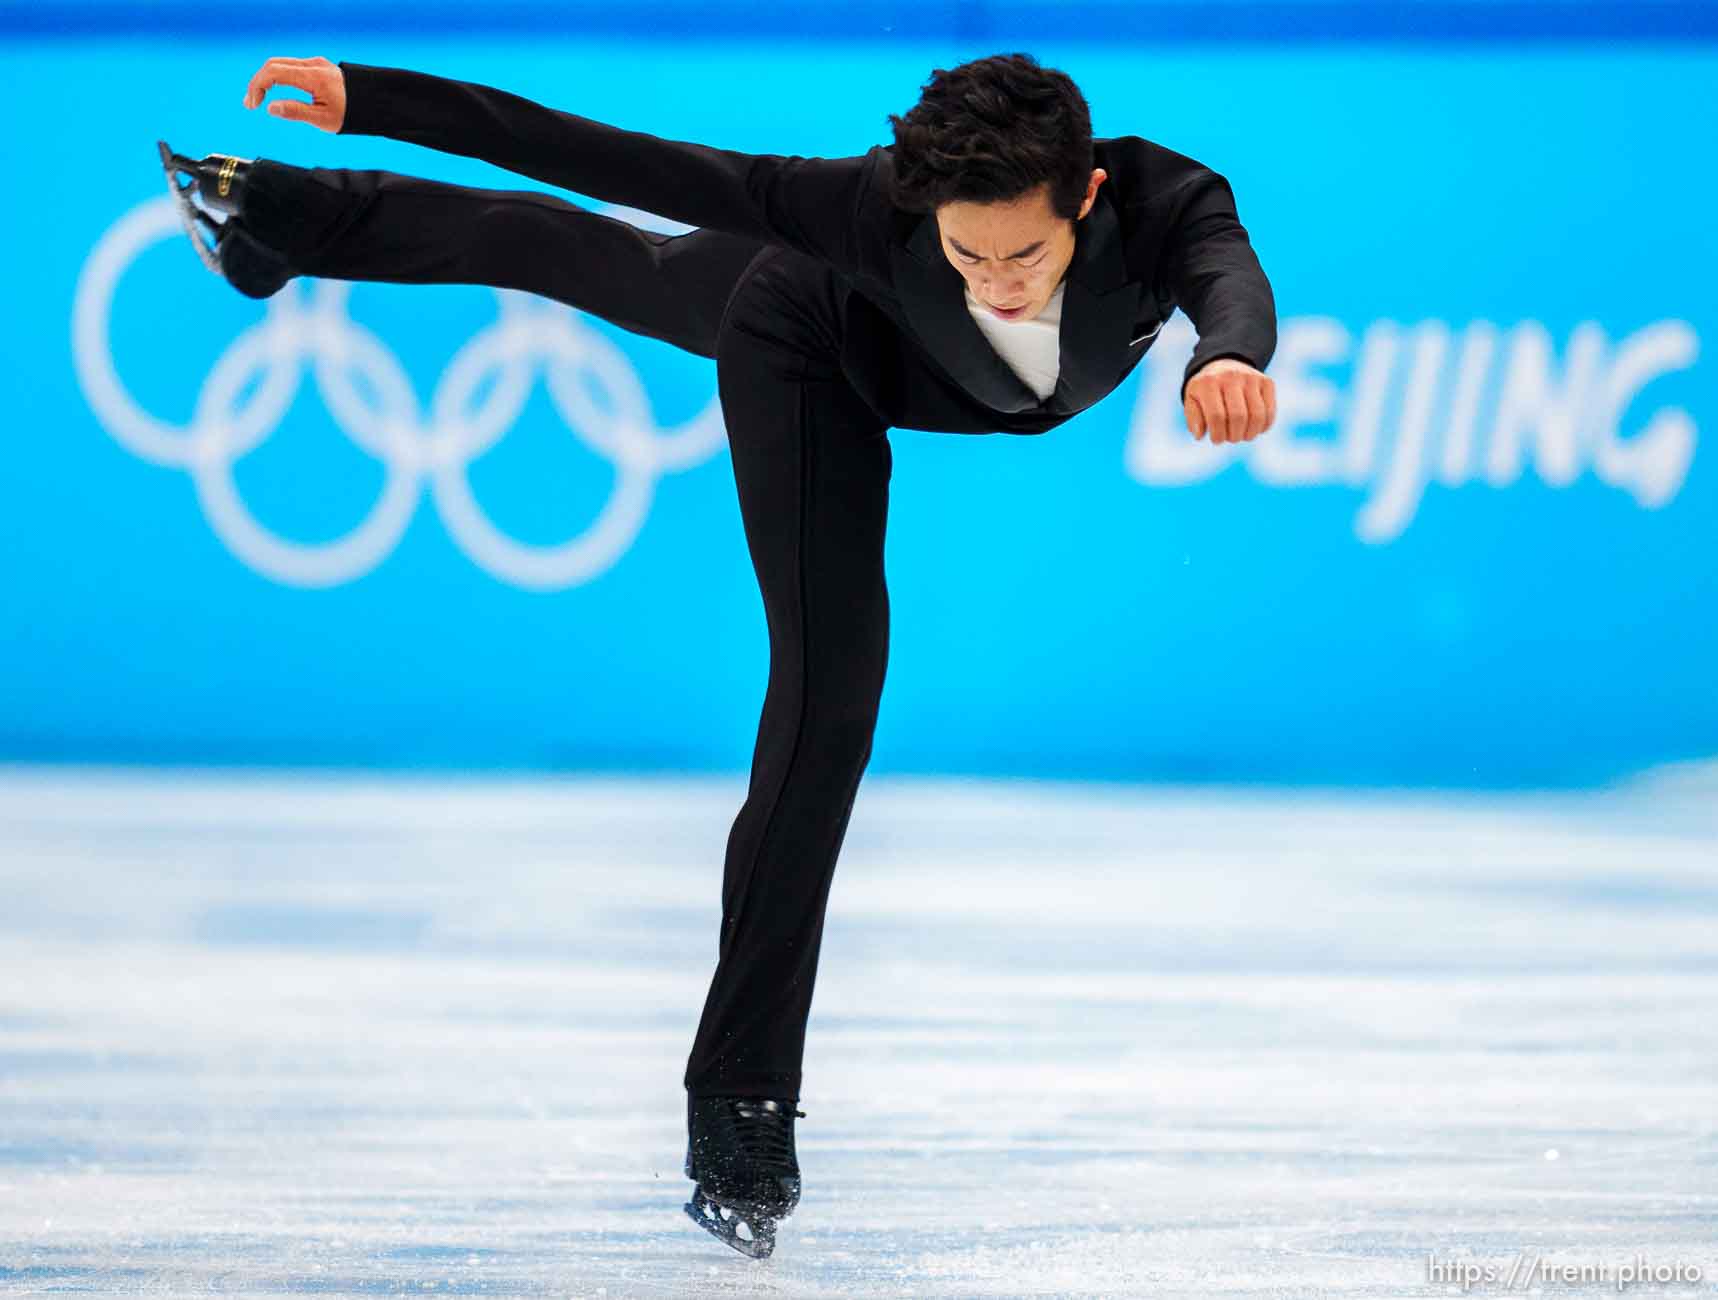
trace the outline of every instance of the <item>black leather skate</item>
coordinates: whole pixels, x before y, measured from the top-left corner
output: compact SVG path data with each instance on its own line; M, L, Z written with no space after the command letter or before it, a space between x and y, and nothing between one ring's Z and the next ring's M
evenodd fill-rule
M790 1215L800 1199L800 1175L794 1143L794 1117L804 1117L789 1101L744 1097L696 1097L688 1096L688 1149L684 1172L698 1184L684 1210L692 1220L730 1246L753 1258L766 1258L774 1251L777 1221Z
M250 160L214 153L198 161L172 151L165 141L157 140L159 154L179 217L200 259L212 272L221 275L247 296L259 299L269 297L294 276L284 259L250 235L242 220ZM221 213L225 219L218 222L210 212Z

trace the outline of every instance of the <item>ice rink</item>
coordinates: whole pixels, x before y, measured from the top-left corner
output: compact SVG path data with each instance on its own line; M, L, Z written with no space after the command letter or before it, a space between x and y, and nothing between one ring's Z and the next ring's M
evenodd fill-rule
M806 1192L769 1262L745 1260L685 1220L683 1065L715 954L721 853L741 780L512 780L0 767L0 1293L842 1297L907 1296L1394 1297L1460 1294L1450 1266L1515 1268L1515 1292L1616 1294L1616 1282L1528 1279L1533 1264L1701 1270L1698 1280L1627 1288L1656 1296L1718 1293L1718 773L1687 767L1599 794L1461 795L1059 786L867 778L834 889L811 1032L798 1138Z

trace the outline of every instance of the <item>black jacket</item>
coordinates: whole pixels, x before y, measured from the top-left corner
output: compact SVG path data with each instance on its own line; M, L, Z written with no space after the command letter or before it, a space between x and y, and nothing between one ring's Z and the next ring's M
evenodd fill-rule
M579 194L801 251L834 267L843 288L846 321L841 367L851 383L890 426L938 431L1040 433L1096 403L1128 376L1177 305L1192 319L1200 337L1182 382L1207 361L1231 355L1263 370L1275 350L1274 296L1236 212L1226 178L1185 156L1134 135L1095 140L1095 164L1108 172L1087 215L1076 223L1076 249L1067 273L1060 329L1060 376L1053 394L1041 402L996 353L967 312L960 275L941 251L935 217L900 210L889 200L893 147L876 145L862 155L834 158L749 154L629 131L548 107L494 87L399 69L341 62L348 100L340 134L384 136L474 158Z

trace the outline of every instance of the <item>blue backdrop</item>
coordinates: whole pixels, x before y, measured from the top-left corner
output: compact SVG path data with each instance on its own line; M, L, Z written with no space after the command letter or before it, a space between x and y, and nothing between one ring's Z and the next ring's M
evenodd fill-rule
M714 365L541 300L474 287L298 282L266 306L242 298L200 267L169 212L153 144L532 189L525 178L387 140L335 137L240 107L246 79L269 54L320 55L475 79L627 127L741 149L841 156L882 141L932 68L1001 49L1027 49L1073 75L1091 100L1098 135L1141 133L1227 174L1281 309L1278 427L1241 452L1191 441L1174 395L1193 334L1178 314L1128 385L1043 438L898 432L888 551L893 653L872 769L1093 777L1465 784L1583 783L1718 748L1718 469L1702 438L1718 417L1710 341L1718 335L1718 255L1710 158L1718 50L1701 43L1067 43L1004 13L972 38L877 40L845 50L735 38L713 44L492 31L449 40L334 27L275 37L30 35L14 10L0 65L19 118L5 167L7 470L0 482L0 758L745 769L762 696L767 647L715 405Z

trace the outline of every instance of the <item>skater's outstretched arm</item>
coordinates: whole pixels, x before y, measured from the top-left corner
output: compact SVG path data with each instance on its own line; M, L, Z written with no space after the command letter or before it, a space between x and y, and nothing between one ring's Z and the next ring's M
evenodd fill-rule
M1276 316L1273 292L1238 216L1231 186L1222 175L1204 168L1176 197L1176 215L1163 251L1163 266L1174 300L1197 326L1199 341L1194 369L1216 355L1240 355L1261 365L1270 360L1276 340Z
M274 84L310 91L313 101L282 100L277 114L340 134L384 136L483 161L600 200L627 205L689 224L790 246L847 270L857 266L855 215L875 164L875 152L840 159L744 153L622 129L544 105L490 86L396 68L314 59L269 59L251 80L244 103L255 108Z
M1203 168L1176 198L1177 214L1164 248L1162 263L1174 300L1194 323L1199 336L1180 388L1189 430L1198 438L1209 432L1213 442L1249 441L1275 423L1275 383L1262 373L1276 349L1277 333L1274 294L1237 214L1232 188L1222 175Z

